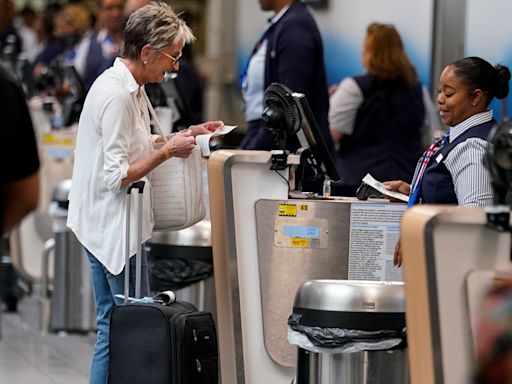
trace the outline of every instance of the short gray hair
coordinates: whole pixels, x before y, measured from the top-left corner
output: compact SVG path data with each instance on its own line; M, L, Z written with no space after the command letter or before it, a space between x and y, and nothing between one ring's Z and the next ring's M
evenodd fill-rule
M122 57L130 59L138 59L142 48L147 44L157 49L162 49L168 46L182 41L187 44L193 42L195 38L191 30L186 24L173 10L171 6L161 1L154 1L132 13L127 22L123 34L123 46L121 52Z

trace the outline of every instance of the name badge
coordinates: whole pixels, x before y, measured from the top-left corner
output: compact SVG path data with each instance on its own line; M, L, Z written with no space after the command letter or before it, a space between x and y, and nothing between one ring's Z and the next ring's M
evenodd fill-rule
M435 159L437 163L440 163L441 162L443 158L443 154L439 154Z

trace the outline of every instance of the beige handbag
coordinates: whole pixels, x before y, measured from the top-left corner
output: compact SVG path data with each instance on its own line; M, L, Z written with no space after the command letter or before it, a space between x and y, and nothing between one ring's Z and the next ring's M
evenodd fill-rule
M152 193L152 206L154 221L154 230L180 230L193 225L205 218L206 212L204 200L203 177L203 163L199 146L196 146L188 158L171 157L153 170L149 176ZM155 112L146 94L144 93L157 132L166 140ZM165 143L154 144L155 149L161 148Z

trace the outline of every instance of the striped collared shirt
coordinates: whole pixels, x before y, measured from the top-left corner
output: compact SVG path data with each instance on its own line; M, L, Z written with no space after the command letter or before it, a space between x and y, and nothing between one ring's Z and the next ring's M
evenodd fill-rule
M455 146L444 160L444 164L452 176L455 190L459 205L472 207L485 206L493 205L493 197L490 174L484 166L482 160L489 142L483 139L476 137L471 137ZM455 126L450 128L449 142L453 142L456 138L471 128L475 126L492 120L493 114L492 109L484 112L474 115Z

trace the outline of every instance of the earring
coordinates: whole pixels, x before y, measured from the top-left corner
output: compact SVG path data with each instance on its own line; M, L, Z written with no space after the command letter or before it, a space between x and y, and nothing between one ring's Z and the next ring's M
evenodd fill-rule
M146 65L147 63L147 61L143 61L143 64Z

